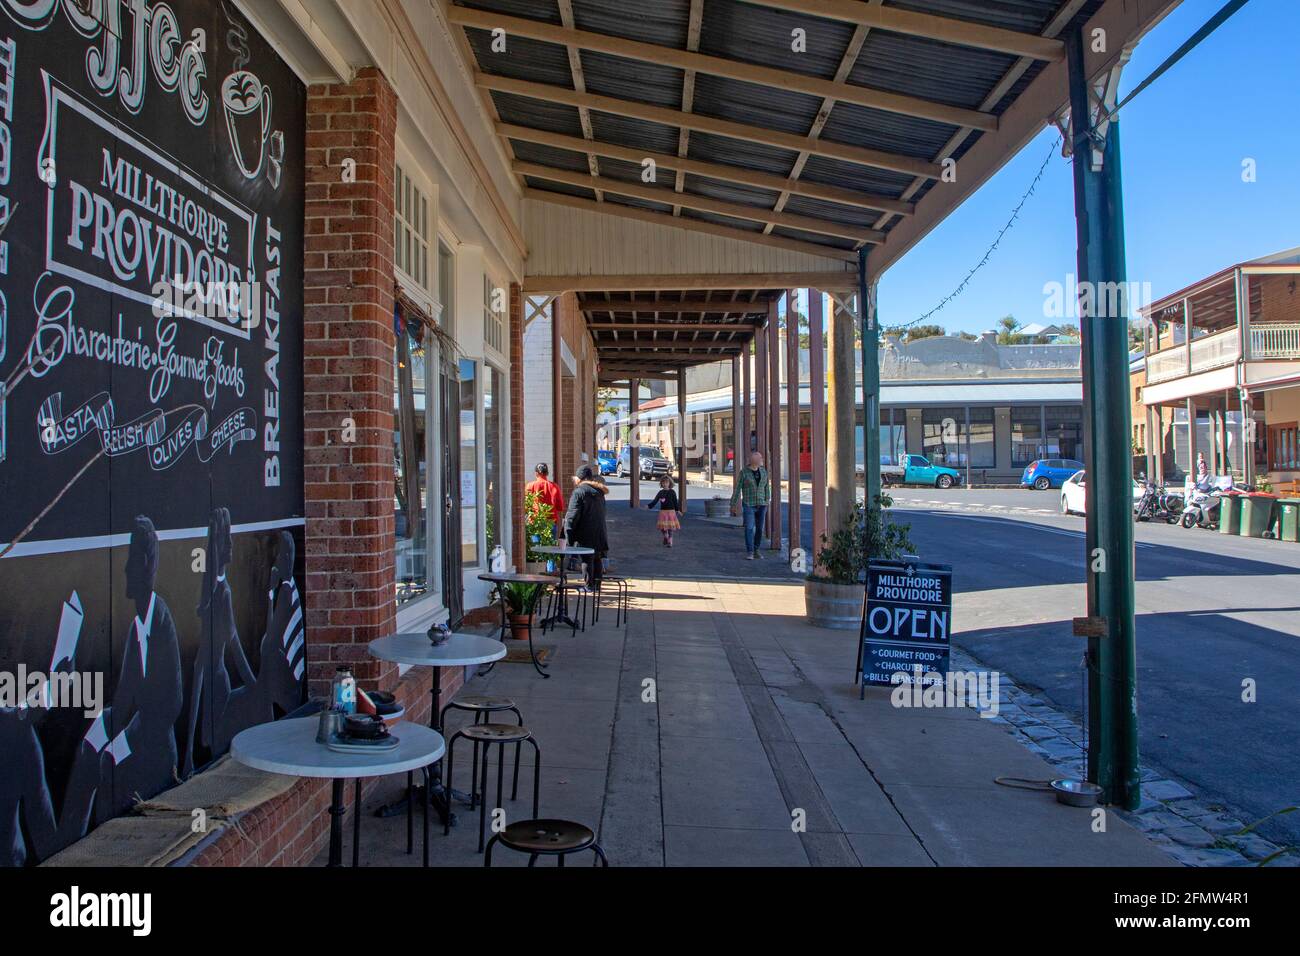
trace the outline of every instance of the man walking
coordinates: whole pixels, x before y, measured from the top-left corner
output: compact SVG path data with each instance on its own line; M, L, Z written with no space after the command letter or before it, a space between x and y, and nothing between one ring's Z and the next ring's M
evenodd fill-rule
M605 498L609 489L596 475L590 466L584 465L578 471L565 522L566 537L570 545L576 545L593 549L594 553L583 558L588 586L594 590L599 590L602 574L602 562L609 549L606 524Z
M737 500L743 504L745 542L749 560L761 558L760 549L766 511L771 499L771 482L768 470L764 467L762 453L754 452L750 455L749 467L742 469L735 479L731 503L732 515L738 514Z
M547 464L541 462L535 466L535 480L527 485L525 491L537 494L537 508L539 512L549 509L551 522L555 530L555 540L558 544L562 538L562 523L565 518L563 493L557 484L548 478L549 470Z

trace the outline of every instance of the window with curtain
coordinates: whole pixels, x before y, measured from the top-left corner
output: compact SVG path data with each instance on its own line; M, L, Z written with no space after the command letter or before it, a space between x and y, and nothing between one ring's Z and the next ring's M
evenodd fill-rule
M1044 457L1041 406L1016 406L1011 408L1011 463L1013 467L1024 467L1034 461Z
M965 427L966 409L959 407L945 408L927 408L923 410L923 454L934 464L956 467L964 465L966 461Z
M396 581L396 599L399 607L422 596L429 590L427 496L428 469L427 394L426 361L429 333L421 320L408 315L400 305L395 312L394 424Z
M475 566L479 563L478 536L480 505L477 457L477 403L478 369L476 361L462 358L459 363L460 381L459 426L460 436L460 488L462 564L467 568Z

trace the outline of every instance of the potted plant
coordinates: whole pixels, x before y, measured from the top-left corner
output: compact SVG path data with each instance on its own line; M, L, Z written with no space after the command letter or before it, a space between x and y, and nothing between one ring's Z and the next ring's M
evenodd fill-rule
M525 573L544 573L547 569L547 556L534 551L535 547L553 546L555 542L555 534L554 523L549 514L549 509L539 508L539 495L535 492L525 492L524 509L527 516L525 530L528 545L525 566Z
M516 582L495 585L496 599L505 604L512 638L518 640L528 640L533 623L535 607L542 585Z
M894 560L915 550L909 536L910 526L887 520L884 513L893 503L889 496L879 493L869 509L859 500L841 527L821 536L822 547L804 585L806 617L815 626L838 629L854 629L860 626L866 568L870 559Z

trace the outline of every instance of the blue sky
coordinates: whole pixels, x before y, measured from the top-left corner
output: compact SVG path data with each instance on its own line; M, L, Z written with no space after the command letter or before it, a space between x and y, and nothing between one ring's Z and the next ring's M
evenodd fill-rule
M1300 88L1300 2L1296 0L1252 0L1121 112L1128 279L1148 283L1157 299L1229 264L1300 245L1300 113L1295 109ZM1075 272L1075 226L1070 165L1057 151L1040 185L992 258L961 295L928 321L959 331L980 332L1008 313L1024 324L1043 320L1043 285ZM1051 126L880 279L879 318L884 327L912 322L954 289L983 255L1033 179L1057 133ZM1122 77L1123 97L1224 5L1224 0L1186 0L1139 44ZM1242 161L1249 157L1257 162L1257 182L1242 182Z

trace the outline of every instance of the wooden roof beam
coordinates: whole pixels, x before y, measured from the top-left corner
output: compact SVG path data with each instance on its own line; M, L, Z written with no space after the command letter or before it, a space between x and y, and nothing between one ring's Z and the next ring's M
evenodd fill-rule
M649 158L658 166L707 177L712 179L794 194L838 204L908 216L914 214L915 204L881 195L804 181L735 166L650 151L550 132L512 124L498 123L496 129L499 135L507 139L531 142L580 153L586 150L600 155L640 164Z
M753 290L756 298L758 292L791 287L812 287L824 291L857 289L857 270L846 268L837 271L762 272L748 273L632 273L600 275L531 275L524 278L524 295L562 294L566 292L585 293L598 293L610 290L625 292L731 290Z
M856 253L849 250L754 232L692 219L676 218L667 213L576 197L566 194L528 188L523 191L524 198L557 204L609 215L662 225L785 249L823 258L856 262Z
M589 188L605 193L611 193L709 212L733 218L777 225L810 233L848 239L856 242L875 243L884 240L884 233L875 230L846 225L829 220L774 211L766 207L757 207L715 199L690 193L679 194L669 190L607 177L595 177L542 165L515 161L512 165L513 171L528 177Z
M864 87L780 69L592 32L570 29L544 22L462 7L452 7L448 13L452 21L466 27L486 30L503 29L508 33L568 47L576 47L615 56L781 89L785 89L903 115L918 117L955 126L970 126L987 131L997 130L997 117L992 114L953 106L917 97Z
M484 73L480 71L473 75L478 87L544 101L580 107L679 128L684 127L694 130L790 150L797 153L802 151L873 168L884 169L938 180L943 172L940 165L923 159L821 139L816 139L757 126L719 119L619 98L580 93L563 87Z
M752 4L914 36L970 47L1017 55L1050 62L1064 59L1064 44L1060 41L1020 32L937 15L910 11L894 7L872 6L853 0L744 0Z

